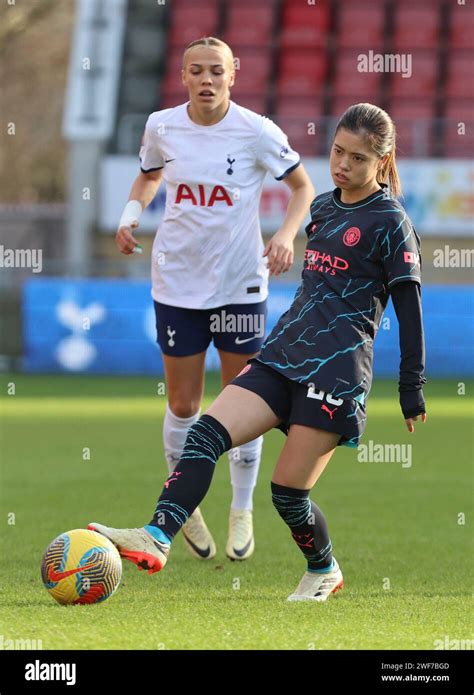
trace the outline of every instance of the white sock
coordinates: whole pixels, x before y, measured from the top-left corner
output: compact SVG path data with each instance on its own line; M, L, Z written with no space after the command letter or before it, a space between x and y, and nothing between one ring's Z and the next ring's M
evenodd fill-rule
M188 431L191 425L195 423L200 417L200 410L196 414L186 418L182 418L178 417L172 412L167 402L165 416L163 426L163 441L167 465L170 473L174 470L181 457Z
M263 435L244 445L231 449L228 453L230 468L231 481L233 489L233 497L231 505L231 509L242 509L253 510L252 498L257 479L261 456L263 441Z

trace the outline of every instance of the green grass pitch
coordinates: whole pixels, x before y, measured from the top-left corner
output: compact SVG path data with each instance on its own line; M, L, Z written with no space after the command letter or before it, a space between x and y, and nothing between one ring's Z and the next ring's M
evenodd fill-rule
M472 399L458 393L458 381L430 381L425 390L429 420L409 435L399 409L395 382L376 381L368 403L368 423L363 443L412 443L412 464L358 462L357 450L339 447L312 495L327 516L335 553L345 576L345 589L325 604L290 604L285 601L304 572L304 560L270 502L270 477L285 437L277 430L266 435L255 505L256 553L248 562L233 563L225 558L224 550L231 493L227 457L220 459L211 489L201 508L219 546L215 560L201 563L188 555L181 538L176 539L168 565L162 573L149 576L125 561L123 581L113 598L100 605L59 607L44 590L40 576L40 559L49 542L62 531L85 526L91 519L113 526L139 526L148 522L166 476L161 431L166 397L157 395L157 379L128 378L2 375L1 422L1 477L0 634L5 639L41 640L44 649L434 649L438 641L471 639L472 535L469 528L471 519ZM207 375L206 405L219 390L217 375ZM90 448L90 460L82 460L83 448ZM8 384L15 383L15 395L7 395ZM466 384L466 394L472 393L473 382Z

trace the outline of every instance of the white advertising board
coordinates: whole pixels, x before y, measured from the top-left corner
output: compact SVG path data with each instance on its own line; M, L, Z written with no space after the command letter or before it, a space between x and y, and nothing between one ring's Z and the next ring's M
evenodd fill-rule
M421 160L405 159L398 162L404 194L403 203L418 232L422 235L433 235L443 237L472 234L474 230L474 163L468 160ZM115 232L118 221L128 198L131 186L139 171L139 157L121 156L106 156L101 163L101 200L99 225L103 232ZM267 176L261 197L260 215L262 231L268 233L276 231L283 218L289 196L289 190L286 185ZM335 187L330 177L327 159L313 158L303 160L318 194ZM165 196L164 186L162 186L153 202L142 214L140 228L141 232L154 233L163 215Z

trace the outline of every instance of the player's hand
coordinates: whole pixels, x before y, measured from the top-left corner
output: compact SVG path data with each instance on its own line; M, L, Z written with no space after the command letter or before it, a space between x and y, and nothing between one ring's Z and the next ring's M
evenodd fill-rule
M263 256L268 258L268 267L270 274L278 276L282 273L287 272L292 266L294 258L294 251L293 236L279 229L269 241L264 251Z
M408 430L410 433L414 432L414 425L413 423L418 420L418 415L411 418L406 418L405 420ZM421 421L423 424L426 420L426 413L421 413Z
M118 248L121 253L125 255L129 255L133 253L135 248L140 246L138 240L134 237L132 233L132 229L136 229L138 226L138 224L132 224L130 227L126 226L121 226L118 230L115 237L115 241Z

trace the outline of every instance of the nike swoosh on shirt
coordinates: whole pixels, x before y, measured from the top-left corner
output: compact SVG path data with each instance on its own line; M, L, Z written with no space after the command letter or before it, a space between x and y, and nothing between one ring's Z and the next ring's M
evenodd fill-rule
M172 158L174 159L165 160L165 163L169 163L170 162L175 161L176 158Z
M255 335L251 337L246 339L240 339L238 336L235 340L235 343L238 344L242 344L250 341L260 336L256 335Z
M52 568L49 569L48 576L49 580L53 582L58 582L67 577L98 565L97 561L96 563L92 563L81 567L70 570L59 572L57 572Z

